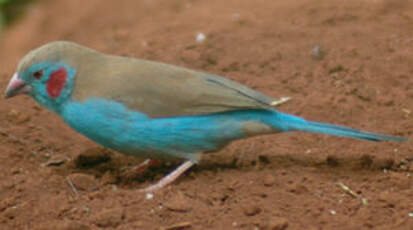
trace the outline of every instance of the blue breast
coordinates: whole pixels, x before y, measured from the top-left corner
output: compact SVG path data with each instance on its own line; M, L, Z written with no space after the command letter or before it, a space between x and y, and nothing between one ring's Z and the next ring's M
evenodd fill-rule
M67 103L61 113L64 120L73 128L80 133L97 142L104 146L126 154L144 156L154 158L186 158L196 161L196 153L216 150L224 146L233 140L245 137L247 136L242 128L246 121L259 120L257 114L264 113L271 113L271 111L259 111L253 110L235 111L208 115L194 116L187 116L151 119L144 114L127 108L123 104L113 101L95 98L82 102L78 102L72 101Z

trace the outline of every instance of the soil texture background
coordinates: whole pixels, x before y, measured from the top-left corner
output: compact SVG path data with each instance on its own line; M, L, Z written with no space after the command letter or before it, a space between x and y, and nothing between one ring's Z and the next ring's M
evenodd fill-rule
M149 197L137 190L154 182L177 166L175 162L164 162L161 167L148 169L143 175L131 176L124 172L143 160L106 150L73 131L56 115L42 108L26 95L7 100L0 100L0 229L169 229L255 229L272 230L315 229L413 229L413 181L412 174L413 146L411 141L404 143L377 143L296 132L263 136L235 142L219 152L205 155L202 162L180 178L171 186ZM311 120L340 124L376 132L411 137L413 128L413 2L409 0L291 0L287 1L249 0L162 0L120 1L43 0L30 6L25 16L4 32L0 46L0 86L5 88L19 61L29 50L53 40L70 40L107 53L136 57L170 63L227 77L274 97L289 96L292 100L280 106L279 110L301 116ZM200 33L205 35L204 41L195 40Z

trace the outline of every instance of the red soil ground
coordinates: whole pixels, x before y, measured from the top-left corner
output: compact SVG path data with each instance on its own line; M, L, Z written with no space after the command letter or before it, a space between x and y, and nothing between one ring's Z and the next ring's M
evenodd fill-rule
M38 106L32 99L22 96L8 100L0 100L0 229L280 229L413 229L413 215L412 143L376 143L301 133L279 134L238 141L219 152L206 155L201 164L191 170L171 186L155 194L153 199L147 199L137 190L155 181L176 166L166 164L139 177L132 178L124 174L124 170L143 160L107 151L71 130L55 115ZM43 0L30 7L26 16L3 33L0 57L0 84L4 89L18 62L31 49L52 40L71 40L108 53L156 60L222 75L252 87L274 97L290 96L294 99L282 106L280 110L318 121L336 123L378 132L411 137L413 126L413 2L406 0L328 0L253 1L243 0L199 0L85 1ZM197 33L205 33L206 40L200 43L195 40ZM69 185L69 180L78 189L76 195ZM313 47L319 47L322 52L315 52Z

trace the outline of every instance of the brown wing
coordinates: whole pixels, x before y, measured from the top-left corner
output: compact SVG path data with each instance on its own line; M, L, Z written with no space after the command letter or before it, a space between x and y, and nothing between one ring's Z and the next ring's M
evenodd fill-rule
M205 74L166 64L143 60L105 55L103 59L89 63L84 63L78 70L75 83L74 100L84 100L91 97L99 97L114 100L121 102L131 109L137 110L146 114L151 117L165 117L214 113L240 109L270 109L273 99L236 82L214 75ZM99 64L99 68L94 67Z

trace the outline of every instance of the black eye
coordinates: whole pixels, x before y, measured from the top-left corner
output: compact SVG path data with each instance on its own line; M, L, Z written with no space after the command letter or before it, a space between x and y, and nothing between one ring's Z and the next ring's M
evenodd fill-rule
M39 79L43 77L43 70L39 70L34 72L33 71L32 75L35 79Z

